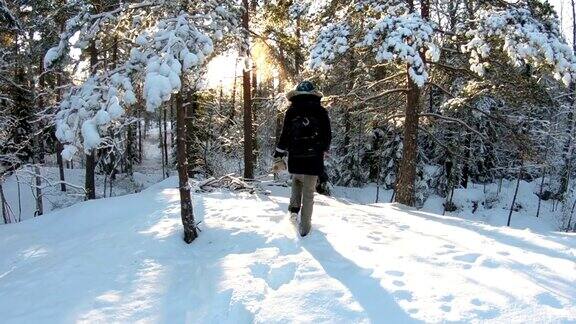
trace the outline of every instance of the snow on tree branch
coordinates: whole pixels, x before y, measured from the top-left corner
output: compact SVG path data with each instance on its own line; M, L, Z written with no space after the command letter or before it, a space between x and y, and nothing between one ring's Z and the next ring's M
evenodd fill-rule
M426 51L428 58L436 62L440 55L440 50L433 42L434 30L430 22L422 19L419 15L412 13L397 16L385 14L382 18L369 21L369 28L361 34L362 40L356 46L370 49L374 52L376 61L380 62L398 60L409 65L409 74L413 81L421 88L428 79L425 64L419 53ZM345 23L330 24L322 28L316 41L311 51L310 65L311 69L327 69L338 54L345 53L349 49L350 27Z
M70 41L73 36L78 33L79 37L73 46L82 50L86 49L91 41L96 38L97 34L104 29L106 24L116 22L129 11L136 11L145 9L160 4L153 1L146 1L139 3L120 3L116 9L101 13L96 14L92 13L94 9L93 5L83 0L74 1L67 5L78 9L78 13L67 21L64 30L60 36L60 41L58 45L48 50L44 57L44 69L50 68L66 54L70 46ZM98 42L97 47L101 46Z
M576 57L559 32L558 23L555 19L549 26L545 26L542 22L536 19L529 10L522 8L512 8L505 10L478 10L474 22L474 27L466 32L466 36L470 38L469 42L462 46L462 51L470 54L471 70L482 76L489 64L482 60L488 57L495 43L491 40L497 39L503 42L501 46L513 64L520 66L524 64L531 64L536 67L547 66L551 68L555 78L567 85L576 77Z
M294 1L290 6L288 10L290 19L295 20L305 15L309 12L311 5L310 3L301 1Z
M350 33L350 27L345 23L336 24L332 23L321 28L317 39L311 50L311 55L309 64L312 69L327 69L330 67L330 63L334 60L337 54L345 53L349 49L348 41L348 37Z
M420 87L424 85L428 78L428 74L426 71L425 63L420 54L424 49L428 49L426 53L429 59L433 61L438 61L440 54L440 50L432 41L434 31L431 24L416 14L408 14L396 17L394 16L386 16L374 23L373 27L369 29L363 41L358 45L372 48L376 59L379 62L395 60L399 60L410 65L408 71L413 81Z
M386 13L390 15L399 15L408 11L405 1L397 0L390 1L372 0L354 0L354 7L356 11L360 12L368 10L373 11L379 13Z
M148 24L130 44L129 59L113 71L104 71L90 76L84 83L70 91L60 104L60 110L56 117L56 136L65 145L62 154L65 159L69 159L82 147L86 153L99 147L103 136L111 126L122 124L125 108L136 103L135 84L142 84L143 96L148 111L153 111L170 99L171 94L181 90L183 77L190 71L200 72L208 56L214 52L214 42L222 40L225 34L236 35L238 31L240 11L232 0L212 1L194 4L187 12L181 11L168 4L158 10L159 17L146 17L156 24ZM99 27L82 29L79 39L86 40L93 40ZM58 55L51 55L51 52L58 53L66 37L62 37L58 49L52 49L47 53L45 62L49 65L57 59ZM72 27L66 29L71 33L80 18L76 15L67 25ZM141 15L147 14L143 3L139 6L132 5L130 9L142 9ZM100 19L111 15L96 15ZM140 16L133 12L137 22Z

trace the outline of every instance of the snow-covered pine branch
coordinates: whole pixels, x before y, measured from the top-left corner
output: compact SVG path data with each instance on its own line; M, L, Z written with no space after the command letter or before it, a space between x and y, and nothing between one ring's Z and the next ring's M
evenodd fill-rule
M372 48L377 62L398 60L409 65L408 72L413 81L420 87L424 85L428 78L428 74L420 53L426 50L427 57L433 61L438 61L440 54L440 50L433 42L433 38L434 30L430 22L423 19L417 14L413 13L397 16L385 16L379 20L375 21L363 39L359 46Z
M523 8L508 8L503 9L479 10L476 14L471 28L466 32L466 36L470 38L469 42L462 46L462 51L470 54L471 70L483 76L490 63L483 61L490 55L493 46L500 46L515 66L530 64L535 67L546 66L550 68L555 78L567 85L576 77L576 58L569 45L567 45L559 30L557 19L552 18L547 25L534 17L530 10ZM501 45L493 40L495 39L501 41Z
M295 20L305 15L309 12L311 5L311 3L304 1L294 1L290 6L288 10L289 15L290 19Z
M98 49L102 45L97 39L97 33L109 31L111 24L117 23L122 17L132 16L139 17L139 13L146 10L150 10L150 7L159 6L162 1L144 1L137 3L119 3L117 7L110 11L98 13L94 13L94 7L90 2L83 0L75 0L65 5L79 11L76 15L67 20L64 31L60 35L60 40L58 45L49 49L44 57L44 68L48 69L53 67L59 61L66 58L71 46L83 50L87 49L91 41L96 39L96 45ZM71 45L71 39L77 35L78 39ZM138 17L132 22L137 25Z
M405 1L399 0L391 0L387 1L375 0L355 0L353 3L354 8L357 12L361 12L370 11L378 13L386 13L390 15L398 15L407 12L408 8Z
M430 61L438 61L440 54L440 49L433 41L434 29L432 23L422 18L419 14L406 12L406 7L400 2L392 2L385 5L374 1L357 1L355 9L360 10L369 10L380 14L380 18L366 20L367 27L359 31L360 35L353 37L353 30L347 21L329 24L321 28L318 36L311 50L310 69L329 69L331 64L339 54L343 54L352 46L369 49L374 53L377 62L398 61L409 65L408 73L414 82L420 87L424 85L428 77L425 65L420 53L425 52ZM349 44L356 38L362 39L355 44Z
M65 145L62 153L63 159L70 160L80 147L84 147L84 151L88 152L98 147L101 141L101 134L105 133L112 123L117 121L124 115L125 107L136 104L136 98L130 78L125 69L118 69L118 72L97 74L89 77L82 85L71 90L69 94L64 98L60 105L60 110L56 116L56 136Z
M135 85L143 83L143 96L148 111L153 111L170 99L172 93L180 91L183 77L190 71L200 72L208 56L214 52L214 42L222 40L225 34L235 35L239 22L238 18L239 11L232 0L226 1L207 1L201 4L195 4L186 13L167 4L158 9L158 19L146 18L157 23L147 26L133 41L129 59L113 71L106 71L92 75L84 83L70 91L62 101L59 112L56 117L57 137L65 146L62 154L65 159L71 159L81 146L87 152L99 147L102 137L113 124L122 123L125 108L136 103ZM152 4L145 2L139 5L130 5L130 13L140 17L134 11L138 9L142 10L141 14L147 13L145 7ZM87 41L96 35L88 29L83 29L84 35L79 38ZM45 62L54 62L50 52L61 52L52 48L47 54ZM78 16L76 16L66 25L75 26ZM62 47L62 42L68 38L64 35L58 48ZM110 15L97 15L97 19ZM114 13L123 11L117 8ZM91 19L96 15L90 15Z
M313 69L321 69L326 70L330 68L332 63L338 54L343 54L349 49L348 38L350 34L350 28L346 22L342 22L340 23L331 23L321 28L318 36L310 51L310 57L309 66Z

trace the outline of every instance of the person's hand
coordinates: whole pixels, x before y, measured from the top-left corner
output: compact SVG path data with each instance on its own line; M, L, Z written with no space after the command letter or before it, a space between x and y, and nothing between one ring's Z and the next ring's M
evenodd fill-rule
M274 163L272 169L272 173L276 173L275 174L280 172L286 170L286 163L282 157L278 157L274 159Z

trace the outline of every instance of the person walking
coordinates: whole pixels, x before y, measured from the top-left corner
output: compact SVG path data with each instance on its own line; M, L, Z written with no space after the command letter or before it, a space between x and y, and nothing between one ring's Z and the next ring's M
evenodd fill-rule
M315 85L309 81L303 81L293 90L287 93L287 98L290 102L290 106L286 112L281 136L274 154L275 162L274 170L278 170L283 163L284 157L288 157L288 170L292 177L292 185L289 209L291 218L295 219L298 225L300 235L305 236L310 232L315 190L318 178L324 171L324 157L329 150L332 136L330 122L327 111L321 104L322 93L316 89Z

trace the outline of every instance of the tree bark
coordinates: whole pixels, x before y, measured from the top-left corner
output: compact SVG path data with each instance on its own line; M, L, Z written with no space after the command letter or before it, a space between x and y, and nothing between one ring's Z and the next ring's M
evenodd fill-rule
M283 124L283 115L282 111L279 106L277 108L275 122L275 145L278 145L279 140L281 135ZM284 77L281 72L278 81L278 93L283 93L285 90ZM280 48L280 55L283 56L283 50L284 49Z
M96 199L95 184L95 168L96 164L95 157L95 153L93 149L92 153L86 154L86 162L85 166L86 170L85 178L86 200Z
M36 175L35 178L36 205L36 211L35 216L39 216L43 215L43 199L41 187L42 183L41 174L41 170L39 166L35 164L34 169Z
M402 159L399 166L398 177L395 190L396 194L396 202L413 207L415 203L415 186L417 162L418 143L417 142L418 135L419 113L420 90L410 77L408 72L407 77L408 90L406 96L406 108L404 126L403 153ZM427 20L429 16L429 0L423 0L421 3L421 14L422 18ZM413 1L411 0L407 2L412 12L414 9ZM424 60L424 53L421 52L420 54ZM407 65L407 69L411 66Z
M5 197L3 189L2 181L0 178L0 201L3 219L5 224L7 224L11 222L11 218L9 214L9 210L7 206L7 202Z
M135 143L134 136L135 138L134 130L134 126L131 122L127 127L126 150L126 160L125 158L126 164L125 170L131 177L133 173L133 164L135 159L135 155L134 148ZM113 164L111 174L115 174L115 166Z
M138 151L139 163L142 163L142 123L141 118L142 114L140 109L138 109L138 113L137 111L138 117L137 131L138 133Z
M186 144L186 113L182 101L182 95L180 92L175 95L177 120L177 136L176 140L179 181L179 188L181 207L181 217L184 230L184 241L189 244L198 237L193 211L188 175L188 166Z
M164 128L163 139L163 145L164 153L166 164L166 169L165 173L167 178L169 177L169 165L168 146L168 142L167 137L168 139L167 132L167 108L165 108L163 114L163 124Z
M301 25L300 18L296 18L296 26L295 35L297 43L295 54L295 74L297 78L299 77L303 59L302 60L300 51L301 45Z
M406 108L404 126L403 153L398 170L398 179L396 183L396 202L413 207L415 200L414 195L417 160L417 147L419 103L420 91L417 86L407 74L407 81L409 85L409 89L406 95Z
M507 222L507 226L509 227L511 223L511 219L514 207L515 201L516 201L519 188L520 181L522 177L523 167L523 162L521 162L520 168L519 170L518 177L516 185L515 191L512 202L510 208Z
M254 177L253 127L251 81L249 68L250 58L250 50L247 48L245 55L245 64L243 72L243 88L244 110L244 119L243 117L244 125L244 178L251 179ZM245 10L242 19L243 28L246 30L247 41L249 41L248 28L249 30L249 4L248 0L243 0Z
M95 184L95 169L96 165L95 160L95 150L91 150L93 151L87 154L86 153L85 178L86 200L96 199ZM94 40L90 44L89 53L90 51L90 63L91 73L94 74L96 73L96 68L98 61L98 55Z
M59 169L59 177L61 182L60 187L62 192L66 192L67 191L65 181L64 163L62 155L63 148L63 144L58 140L56 140L56 146L57 162ZM61 93L59 89L57 92L57 102L61 102ZM57 85L59 86L62 84L61 77L59 74L57 77Z
M235 105L236 107L236 104L237 82L238 74L237 76L238 64L238 60L235 61L234 72L234 76L232 93L231 104L230 112L229 117L229 123L232 124L235 118L236 110Z

